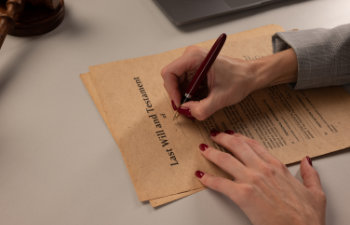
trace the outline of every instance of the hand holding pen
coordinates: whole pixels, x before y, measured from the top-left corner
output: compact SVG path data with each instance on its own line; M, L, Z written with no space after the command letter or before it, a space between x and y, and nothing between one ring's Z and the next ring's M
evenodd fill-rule
M200 65L191 81L188 86L184 94L181 105L191 100L193 96L194 95L195 95L199 87L205 79L210 68L214 62L222 48L222 47L225 42L226 38L226 34L222 33L224 34L221 34L212 47L203 61ZM174 120L177 116L179 111L178 110L174 116Z
M162 69L161 73L164 80L164 85L171 99L174 110L181 114L193 119L204 120L216 111L228 105L238 102L246 96L250 92L245 90L245 85L241 85L246 79L241 79L242 73L247 79L246 70L245 61L221 56L217 57L226 39L226 34L221 34L209 52L205 50L195 46L188 47L185 51L183 55ZM198 87L206 81L205 85L208 93L206 97L197 101L193 100L193 95L198 94ZM195 74L191 79L190 74ZM190 79L190 83L184 82ZM236 94L231 92L238 92Z
M239 103L247 96L254 91L262 88L284 83L292 82L296 80L297 63L295 54L292 49L286 50L276 54L252 61L246 61L241 59L224 56L220 54L206 72L206 75L200 77L198 84L202 81L206 81L205 85L207 89L208 95L200 100L184 98L184 94L190 92L190 86L186 80L194 81L196 76L192 80L190 74L198 74L200 71L201 64L205 62L205 58L210 55L206 50L195 46L191 46L186 49L183 55L172 62L163 68L161 74L164 81L164 86L171 100L173 108L175 111L192 119L204 120L217 111L227 106ZM200 90L195 89L190 94L199 94Z

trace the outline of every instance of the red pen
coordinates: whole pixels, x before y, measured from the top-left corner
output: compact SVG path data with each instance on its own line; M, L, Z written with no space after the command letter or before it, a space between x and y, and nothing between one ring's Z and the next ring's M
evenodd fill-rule
M225 42L226 38L226 33L222 33L218 38L199 67L190 83L187 88L184 95L183 100L181 104L183 104L186 102L190 101L192 97L195 93L203 80L206 77L207 73L217 57L222 48L222 47ZM178 113L179 112L176 112L173 119L177 117Z

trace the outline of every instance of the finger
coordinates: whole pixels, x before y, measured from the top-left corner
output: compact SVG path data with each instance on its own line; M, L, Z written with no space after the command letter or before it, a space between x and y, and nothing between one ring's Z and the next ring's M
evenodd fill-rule
M309 162L307 158L305 157L301 162L300 167L301 177L302 175L304 185L308 188L313 189L322 190L322 188L319 176L317 172ZM311 158L310 161L311 163Z
M211 135L211 138L218 144L222 146L232 153L238 159L244 164L249 167L254 168L260 168L263 161L252 149L246 142L242 136L243 135L235 134L231 135L224 133L220 133L215 136Z
M236 135L240 135L245 141L253 150L258 156L266 162L270 164L276 164L280 165L280 161L275 158L270 152L257 141L253 139L251 139L245 136L238 134Z
M183 55L172 62L162 69L162 74L166 75L168 74L172 74L179 77L185 74L185 72L192 70L195 70L199 65L205 56L205 52L201 49L195 46L191 46L187 48L186 49Z
M194 117L198 120L202 120L201 121L206 119L213 114L220 108L218 104L218 101L215 101L216 98L215 97L213 94L209 94L209 96L199 101L193 101L187 102L182 105L182 107L189 108L193 117Z
M179 88L178 77L175 75L173 74L163 75L164 85L164 86L171 100L175 103L177 109L180 105L181 99L181 94L179 90Z
M243 179L246 175L246 171L244 165L238 160L228 153L220 151L212 147L208 147L207 145L202 144L200 147L202 155L207 159L212 162L232 176L237 179Z
M240 195L241 189L239 184L235 182L225 178L213 176L202 172L197 170L196 175L202 184L207 187L211 189L219 192L225 195L231 199L235 202L236 202Z
M164 86L168 93L170 98L174 101L177 107L180 105L181 95L179 89L179 77L185 76L187 71L195 70L198 66L202 58L201 55L201 51L196 47L188 47L183 55L172 62L162 69L161 74L163 78L164 82Z

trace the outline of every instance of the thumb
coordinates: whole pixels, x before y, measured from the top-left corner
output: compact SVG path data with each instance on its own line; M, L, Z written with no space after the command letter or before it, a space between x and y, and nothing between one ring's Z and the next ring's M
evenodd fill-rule
M311 189L315 189L322 190L321 184L319 176L317 172L311 164L311 160L309 157L310 161L309 163L308 157L305 157L301 162L300 167L301 177L302 175L304 185L308 188Z
M209 96L199 101L192 101L184 103L182 106L183 107L189 108L192 115L194 117L198 120L204 120L206 119L218 110L220 109L218 102L213 94L209 94Z

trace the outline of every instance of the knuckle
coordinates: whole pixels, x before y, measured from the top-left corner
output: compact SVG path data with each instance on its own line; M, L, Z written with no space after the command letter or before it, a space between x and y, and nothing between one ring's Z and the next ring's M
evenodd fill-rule
M244 142L242 138L240 137L234 136L230 136L228 140L227 138L227 144L232 147L234 147L238 149L239 149L243 146Z
M233 136L237 138L243 138L244 136L242 134L238 133L235 132Z
M264 179L264 178L263 174L255 172L252 172L250 175L250 179L252 184L257 185L261 184Z
M326 204L327 200L326 196L324 192L325 191L320 190L319 192L318 190L317 197L321 203L322 204Z
M166 77L167 72L168 68L166 65L165 68L164 66L161 70L161 73L160 73L162 77L162 78Z
M241 145L245 143L245 137L239 134L235 136L232 137L234 138L231 138L231 140L233 143L233 144L237 145Z
M266 165L262 167L261 170L262 174L267 177L272 177L276 175L276 169L271 166L267 165Z
M274 170L275 174L278 171L282 172L283 174L288 173L289 173L289 171L285 164L280 161L276 159L277 160L271 160L267 166Z
M243 186L242 184L241 191L241 197L242 195L243 199L247 199L251 197L252 197L253 193L254 195L254 190L255 190L253 186L254 185L248 184L244 184Z
M210 181L210 177L208 175L204 175L201 179L201 181L205 186L209 186L207 185L210 183L209 179Z
M289 171L285 164L280 161L276 160L278 161L276 163L278 168L284 173L289 173Z
M192 114L197 120L202 121L206 119L207 119L208 116L207 115L205 112L198 110L194 110L193 109Z
M222 180L218 179L214 177L212 180L211 185L212 189L219 190L221 190L223 185L223 184Z
M198 120L201 121L205 120L207 117L207 116L202 114L198 114L197 117Z
M163 78L164 78L165 74L165 70L166 72L165 68L162 68L161 71L161 73L160 73Z
M260 145L259 142L253 139L247 138L246 141L249 145L253 146L257 146Z
M240 142L244 142L246 138L246 137L240 134L236 134L235 136L238 141Z
M184 52L184 54L198 54L196 53L200 52L200 48L196 46L192 45L192 46L187 47Z
M239 143L239 141L236 137L232 136L227 140L229 146L237 146Z
M230 154L223 152L219 152L219 150L217 154L217 158L216 160L219 165L222 165L229 164L230 161L232 157Z
M202 178L202 183L206 186L212 188L210 189L218 190L220 189L222 185L222 181L216 177L212 177L207 175Z
M290 173L288 169L285 164L281 162L278 160L276 160L275 165L278 170L282 172L282 174L286 174Z

